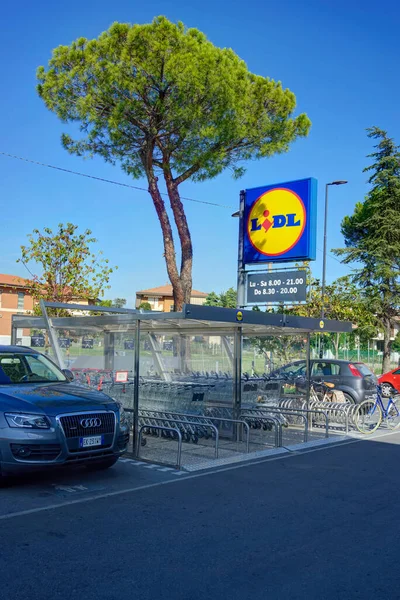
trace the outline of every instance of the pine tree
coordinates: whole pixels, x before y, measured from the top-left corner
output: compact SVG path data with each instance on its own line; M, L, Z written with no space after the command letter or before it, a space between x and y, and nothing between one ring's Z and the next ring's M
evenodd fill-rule
M368 181L372 186L363 202L357 203L353 215L343 218L341 229L345 239L346 248L336 250L337 254L343 256L343 263L355 263L358 267L352 277L353 282L359 286L362 294L383 331L384 341L382 368L384 372L390 370L391 334L394 318L399 315L400 306L400 148L395 144L393 139L388 137L387 132L375 127L367 129L369 137L376 140L375 152L367 156L374 161L363 171L371 173Z

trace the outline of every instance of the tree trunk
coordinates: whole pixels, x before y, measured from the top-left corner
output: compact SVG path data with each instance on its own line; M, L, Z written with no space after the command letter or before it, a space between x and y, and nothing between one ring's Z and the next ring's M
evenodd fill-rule
M390 370L390 361L391 345L392 343L390 338L391 336L391 324L389 319L384 320L384 340L383 349L382 368L382 372L385 373Z
M167 272L173 288L175 310L180 310L185 300L182 286L176 262L176 254L171 224L166 210L164 201L159 191L157 182L158 178L152 173L148 173L148 180L149 186L148 190L152 198L161 226L163 236L164 248L164 257L166 262Z
M193 255L192 243L189 229L183 205L181 201L177 185L172 176L172 174L166 160L164 162L164 176L171 207L180 240L181 250L181 258L180 283L182 291L183 301L177 298L176 299L175 288L173 285L174 300L176 310L182 310L183 303L190 303L192 288L192 277Z

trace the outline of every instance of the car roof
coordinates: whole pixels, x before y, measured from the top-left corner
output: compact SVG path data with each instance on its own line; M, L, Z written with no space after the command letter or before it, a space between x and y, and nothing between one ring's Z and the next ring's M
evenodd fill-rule
M353 361L341 359L336 359L316 358L312 358L310 362L314 362L318 363L320 362L329 363L350 364L348 363L355 364L363 364L362 361ZM292 361L282 366L285 366L293 364L298 364L306 362L306 361L305 357L304 359L300 359L298 360Z
M31 353L39 353L38 351L33 348L25 346L15 345L0 345L0 353L6 352L21 353L25 353L28 351Z
M362 364L362 361L354 361L339 359L331 359L319 358L317 359L311 359L312 362L319 362L332 363L347 364L351 363L352 364Z

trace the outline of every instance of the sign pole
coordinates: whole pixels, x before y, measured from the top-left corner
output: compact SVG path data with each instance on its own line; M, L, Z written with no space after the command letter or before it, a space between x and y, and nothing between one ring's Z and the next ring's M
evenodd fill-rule
M237 282L237 308L240 309L245 307L245 269L243 261L244 251L244 230L243 221L244 217L245 197L245 192L243 189L240 193L239 220L238 252Z

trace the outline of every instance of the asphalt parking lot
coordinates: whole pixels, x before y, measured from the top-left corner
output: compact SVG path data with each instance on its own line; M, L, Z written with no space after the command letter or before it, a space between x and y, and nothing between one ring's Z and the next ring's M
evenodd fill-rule
M400 547L397 523L399 488L400 433L385 433L368 440L353 440L333 446L283 455L242 466L225 467L217 471L178 475L174 470L127 461L103 473L65 472L17 482L11 487L0 491L1 584L5 600L47 600L74 596L88 600L114 600L133 597L145 600L261 599L342 600L373 598L397 599L399 595L396 565Z
M0 489L0 520L25 511L32 513L51 507L61 506L67 503L89 501L97 497L106 495L110 497L123 491L140 489L185 477L186 473L169 467L151 464L122 457L115 466L105 471L93 472L81 467L53 470L17 478L10 478L5 487Z

